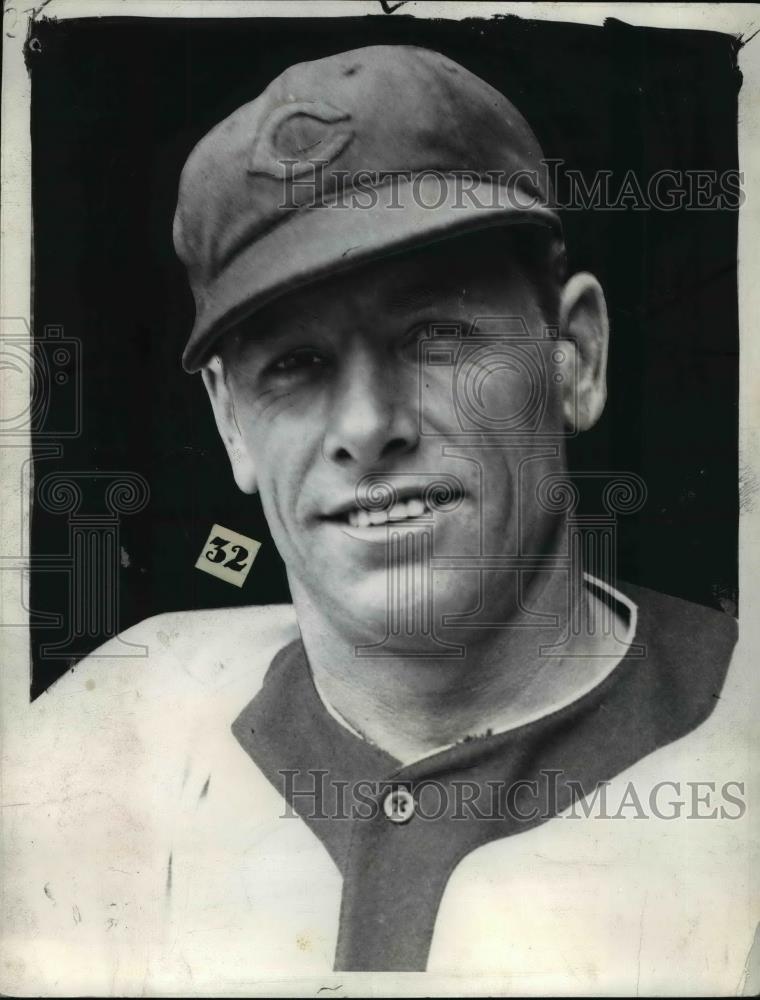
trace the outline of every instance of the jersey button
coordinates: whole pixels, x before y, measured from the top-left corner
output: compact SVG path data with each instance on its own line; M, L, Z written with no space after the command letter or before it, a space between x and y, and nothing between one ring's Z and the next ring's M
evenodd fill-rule
M413 796L407 789L402 787L392 790L385 798L383 804L384 813L391 822L398 824L403 824L408 822L414 814L415 808Z

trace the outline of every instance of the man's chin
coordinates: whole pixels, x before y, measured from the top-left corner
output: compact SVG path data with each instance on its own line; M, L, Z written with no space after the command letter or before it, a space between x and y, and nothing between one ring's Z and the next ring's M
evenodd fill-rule
M397 594L389 584L388 572L385 567L364 571L360 573L347 571L332 565L321 577L311 578L306 586L291 583L291 590L299 617L320 619L347 642L359 645L382 642L388 635L406 634L423 616L420 601ZM310 613L303 615L309 605Z
M344 592L336 596L333 606L333 618L339 629L347 633L357 642L380 642L393 628L393 611L389 597L388 574L384 568L355 575Z
M335 631L354 644L363 646L391 641L394 649L415 648L434 632L440 632L441 614L466 614L478 606L479 594L477 573L422 571L420 567L406 566L402 572L390 573L386 567L342 574L334 567L320 579L311 582L309 602L318 616L330 620ZM333 590L332 581L340 584L340 591ZM465 580L470 585L463 591L462 584Z

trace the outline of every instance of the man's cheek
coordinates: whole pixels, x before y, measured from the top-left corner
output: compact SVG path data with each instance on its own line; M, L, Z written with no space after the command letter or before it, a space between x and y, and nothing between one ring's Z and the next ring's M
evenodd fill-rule
M305 487L308 471L308 445L303 434L296 438L286 434L269 433L258 437L251 443L250 448L257 471L259 493L264 512L273 534L277 531L277 526L281 524L285 531L289 531L304 512Z
M420 367L418 390L421 434L435 436L450 434L464 434L473 440L486 438L497 442L532 434L540 434L560 426L559 394L546 377L546 373L540 366L541 359L533 344L523 349L524 357L510 344L508 352L497 343L472 350L467 347L459 348L449 364L447 354L440 352L440 363ZM439 355L431 355L431 359L438 359Z
M420 366L417 397L419 401L419 423L421 435L439 436L443 434L460 432L462 428L457 416L455 370L447 366Z

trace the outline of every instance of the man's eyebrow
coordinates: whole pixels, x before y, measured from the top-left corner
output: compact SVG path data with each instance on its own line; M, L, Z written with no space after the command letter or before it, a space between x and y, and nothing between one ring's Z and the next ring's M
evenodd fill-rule
M263 346L271 346L288 335L297 336L301 333L305 333L305 321L303 315L295 314L286 318L278 317L276 323L265 313L257 313L233 328L231 332L244 339L250 339Z
M424 278L417 281L394 287L388 296L387 303L390 310L398 312L407 309L411 306L418 307L425 305L432 305L436 299L436 294L428 278Z

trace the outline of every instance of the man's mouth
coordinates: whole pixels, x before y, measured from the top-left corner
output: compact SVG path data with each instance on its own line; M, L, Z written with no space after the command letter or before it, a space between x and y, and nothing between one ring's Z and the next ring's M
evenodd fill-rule
M431 524L434 515L441 511L454 509L463 500L464 492L460 484L448 485L442 482L424 485L395 487L383 483L377 491L368 492L367 503L360 496L337 506L321 518L348 529L369 529L392 525L413 527Z
M343 518L351 527L359 527L380 526L387 523L408 521L428 516L432 513L423 500L418 498L414 498L407 501L398 503L387 510L377 510L369 511L356 508L347 511Z

